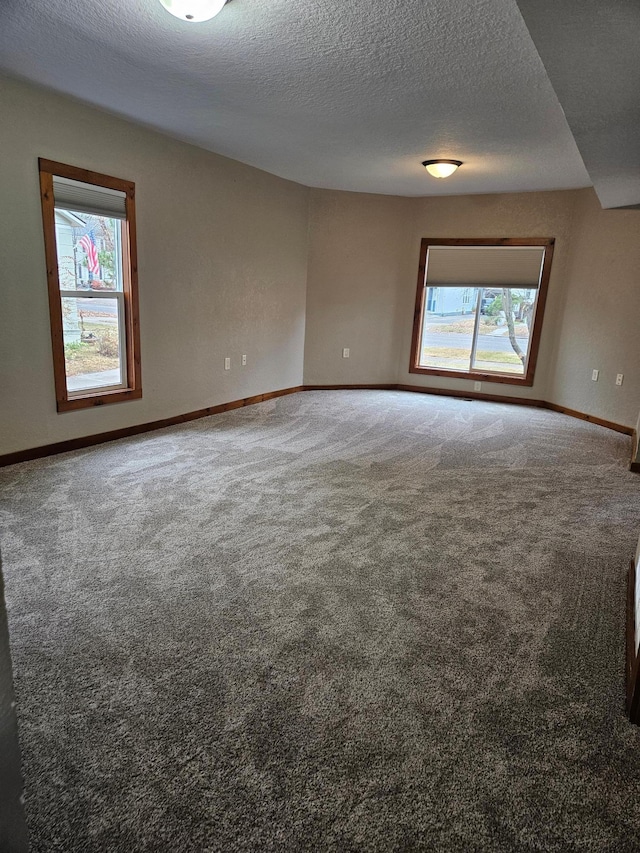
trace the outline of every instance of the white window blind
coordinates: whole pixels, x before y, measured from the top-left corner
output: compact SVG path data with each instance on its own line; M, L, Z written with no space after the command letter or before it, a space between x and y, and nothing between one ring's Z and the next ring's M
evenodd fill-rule
M55 207L123 220L126 220L125 193L120 191L72 180L54 175L53 180Z
M445 286L449 287L462 286L510 286L526 288L538 288L544 256L544 247L536 246L513 247L509 246L429 246L425 284L429 286Z

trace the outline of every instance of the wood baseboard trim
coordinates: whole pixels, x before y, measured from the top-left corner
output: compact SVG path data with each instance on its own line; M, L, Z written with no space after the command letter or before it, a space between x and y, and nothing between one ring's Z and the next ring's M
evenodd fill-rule
M633 428L613 422L575 410L552 403L546 403L545 407L553 411L568 415L575 418L587 421L627 435L633 436Z
M545 408L546 404L544 401L526 398L509 397L502 395L444 389L403 384L337 384L333 385L304 385L304 391L329 390L395 390L468 399L476 399L491 402L504 402Z
M500 402L530 406L542 408L546 407L545 401L529 398L511 397L502 395L481 393L482 392L452 390L400 384L396 386L397 390L406 391L416 393L423 393L460 398L477 400L488 402Z
M499 402L544 408L599 425L627 435L633 435L635 429L542 400L420 386L387 383L383 384L357 384L303 385L282 389L232 401L164 419L41 446L7 454L0 455L0 468L19 463L88 447L172 426L302 391L333 390L395 390L492 402ZM640 462L632 461L629 469L640 473Z
M304 390L304 386L296 386L249 397L159 420L92 435L85 436L2 455L0 457L0 467L5 467L10 465L84 448L160 429L262 402Z
M548 409L628 435L632 436L636 433L633 428L610 421L553 403L538 399L491 394L472 391L464 391L403 384L370 385L345 384L341 385L305 385L303 390L346 390L367 389L394 390L478 400L490 402L500 402ZM640 470L640 462L631 462L631 470Z
M587 421L630 436L634 434L633 428L565 407L539 399L490 394L472 391L464 391L403 384L370 385L345 384L341 385L305 385L303 390L348 390L365 389L396 390L419 393L446 396L492 402L498 402L543 408L565 414L578 419Z
M314 384L302 386L304 391L331 390L398 390L399 386L396 384L388 384Z

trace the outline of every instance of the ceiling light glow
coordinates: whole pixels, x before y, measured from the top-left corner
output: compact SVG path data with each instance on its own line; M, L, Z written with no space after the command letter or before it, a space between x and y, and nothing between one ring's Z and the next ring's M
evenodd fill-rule
M437 178L445 178L451 175L462 165L462 161L447 159L424 160L422 164L431 175Z
M163 7L173 15L182 20L195 23L209 20L219 13L225 4L227 0L160 0Z

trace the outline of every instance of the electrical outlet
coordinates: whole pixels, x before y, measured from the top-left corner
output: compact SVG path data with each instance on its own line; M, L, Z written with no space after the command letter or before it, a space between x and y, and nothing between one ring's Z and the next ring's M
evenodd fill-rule
M224 369L226 370L230 370L231 368L231 360L229 357L225 357L224 362Z
M622 373L618 373L616 377L616 381L615 384L620 387L623 383L623 379L624 375Z
M350 349L348 348L343 348L342 353L342 357L345 358L349 358L350 356Z
M593 369L592 372L592 381L598 381L599 375L599 370L597 369Z
M241 358L241 360L242 366L246 366L247 362L247 355L245 354L243 354Z
M483 384L479 381L475 381L477 382L474 382L474 391L480 391L481 389L481 384Z

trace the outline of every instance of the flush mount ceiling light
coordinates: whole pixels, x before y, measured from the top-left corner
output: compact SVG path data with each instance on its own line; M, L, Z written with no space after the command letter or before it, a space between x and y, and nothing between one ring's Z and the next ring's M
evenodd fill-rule
M437 178L445 178L451 175L456 171L458 167L462 165L462 161L450 159L434 159L425 161L422 164L431 175Z
M178 18L190 22L203 22L209 20L219 13L228 0L160 0L163 7L173 15Z

